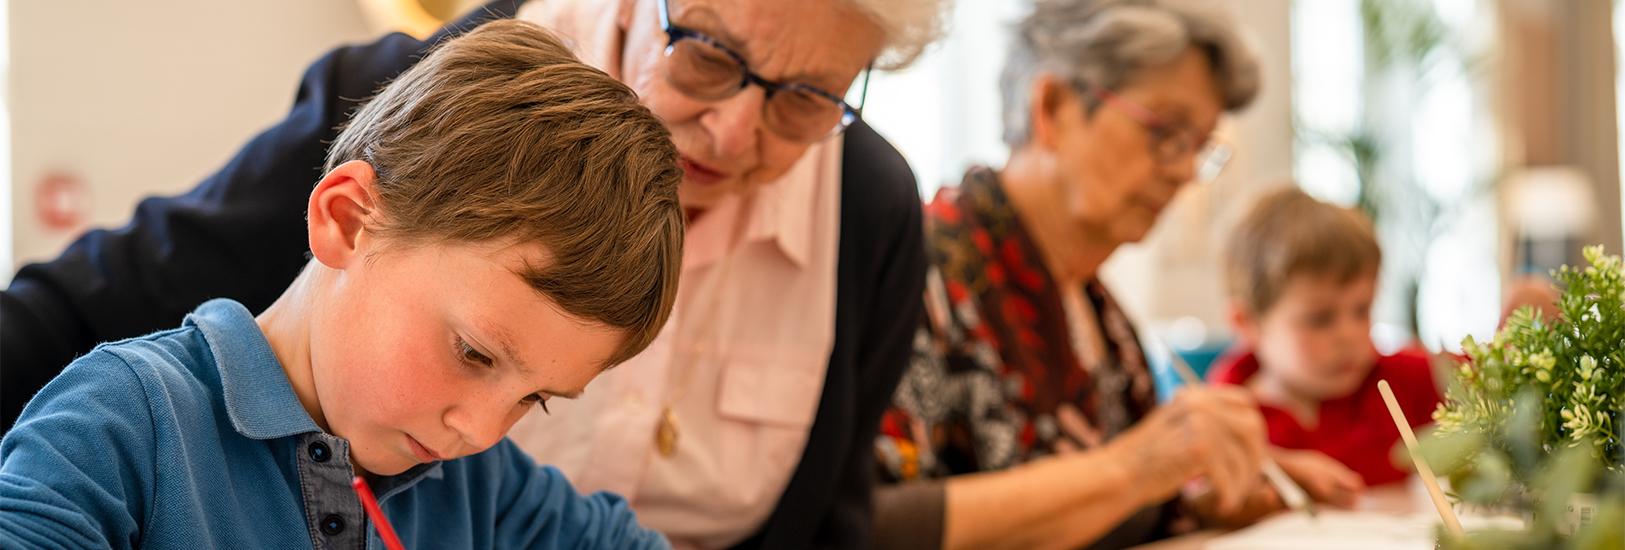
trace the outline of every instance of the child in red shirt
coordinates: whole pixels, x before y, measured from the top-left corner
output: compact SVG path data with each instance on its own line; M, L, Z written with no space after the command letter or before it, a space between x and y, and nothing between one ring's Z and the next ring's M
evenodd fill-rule
M1387 379L1412 426L1427 425L1441 397L1426 353L1407 350L1391 356L1378 355L1370 339L1370 315L1382 255L1368 222L1355 212L1317 201L1295 188L1266 195L1240 224L1226 251L1226 277L1232 301L1232 320L1239 338L1238 350L1215 365L1208 378L1213 383L1247 386L1257 398L1268 427L1270 443L1285 450L1283 461L1332 459L1356 473L1366 486L1402 481L1409 473L1393 464L1390 451L1400 439L1377 389L1377 381Z

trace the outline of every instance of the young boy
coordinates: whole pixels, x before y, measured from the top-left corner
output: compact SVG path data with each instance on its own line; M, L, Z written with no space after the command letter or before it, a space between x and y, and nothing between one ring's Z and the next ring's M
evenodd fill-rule
M1344 470L1324 459L1328 456L1353 471L1366 486L1402 480L1408 473L1392 464L1389 453L1399 439L1376 385L1379 380L1387 379L1412 425L1427 424L1440 398L1426 353L1406 350L1391 356L1379 356L1370 340L1370 313L1382 254L1368 222L1355 212L1317 201L1295 188L1266 195L1241 223L1230 241L1225 259L1233 322L1239 337L1239 351L1220 361L1208 377L1218 384L1246 385L1259 401L1273 446L1289 450L1278 453L1284 467L1296 471L1288 463L1321 463L1320 488L1310 487L1312 493L1326 494L1327 485L1343 485L1342 489L1356 491L1360 488Z
M103 346L78 359L33 399L0 446L0 548L131 547L164 548L378 548L381 544L349 482L353 475L366 476L403 543L410 548L665 548L661 535L640 528L623 500L609 493L580 497L555 469L537 466L502 436L517 419L552 398L577 396L594 376L646 348L667 318L676 292L683 224L675 190L681 174L668 133L623 84L577 61L555 37L531 24L500 20L441 45L361 109L332 145L324 175L308 199L307 228L312 260L282 296L257 318L237 302L216 299L197 308L180 328Z

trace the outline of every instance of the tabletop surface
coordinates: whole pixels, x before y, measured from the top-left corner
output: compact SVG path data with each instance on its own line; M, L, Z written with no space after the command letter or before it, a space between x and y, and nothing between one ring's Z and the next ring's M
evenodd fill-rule
M1138 547L1137 550L1208 550L1294 548L1357 548L1374 550L1385 548L1434 548L1433 529L1439 520L1420 482L1413 477L1404 482L1368 489L1353 510L1321 509L1319 516L1312 519L1302 514L1283 512L1250 527L1230 532L1206 530Z

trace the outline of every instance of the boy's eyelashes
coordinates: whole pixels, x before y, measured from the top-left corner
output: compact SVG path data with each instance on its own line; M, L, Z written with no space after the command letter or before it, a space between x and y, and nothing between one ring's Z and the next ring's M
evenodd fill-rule
M462 338L457 336L455 343L459 357L466 362L490 367L494 365L494 361L488 356L475 349Z
M521 403L528 405L539 405L545 414L551 415L547 405L547 398L538 392L527 396L521 400Z
M482 366L488 368L494 368L494 359L476 349L460 336L455 338L456 351L461 360L468 364ZM545 414L550 414L546 403L547 398L539 392L528 395L521 399L520 403L527 406L539 404Z

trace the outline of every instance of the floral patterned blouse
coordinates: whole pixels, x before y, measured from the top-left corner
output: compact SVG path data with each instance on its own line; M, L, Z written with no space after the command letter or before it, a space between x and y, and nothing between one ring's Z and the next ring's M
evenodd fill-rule
M1060 444L1087 451L1131 427L1155 406L1154 384L1135 331L1119 306L1098 280L1090 280L1083 290L1099 333L1096 353L1081 353L1087 343L1077 341L1057 287L991 169L980 166L969 170L958 188L943 188L926 207L929 271L925 297L927 316L915 335L913 361L900 384L891 409L884 415L876 449L883 481L892 483L1003 469L1056 453ZM1150 508L1124 524L1141 523L1137 538L1152 538L1152 529L1166 533L1168 515ZM1080 418L1082 424L1071 437L1059 424Z

